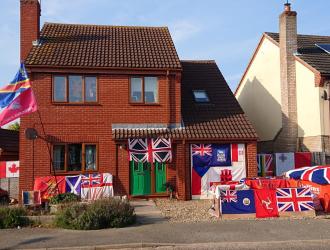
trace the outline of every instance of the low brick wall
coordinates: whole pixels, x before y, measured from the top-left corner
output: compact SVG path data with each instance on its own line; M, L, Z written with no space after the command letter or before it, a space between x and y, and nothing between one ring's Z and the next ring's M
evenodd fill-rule
M19 199L19 179L18 177L16 178L4 178L0 179L0 188L4 190L8 191L10 199L11 198Z

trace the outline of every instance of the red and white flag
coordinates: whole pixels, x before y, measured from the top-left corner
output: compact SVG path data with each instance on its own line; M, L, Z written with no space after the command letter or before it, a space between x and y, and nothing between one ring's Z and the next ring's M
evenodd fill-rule
M10 178L19 177L19 161L9 161L5 162L0 162L0 178Z

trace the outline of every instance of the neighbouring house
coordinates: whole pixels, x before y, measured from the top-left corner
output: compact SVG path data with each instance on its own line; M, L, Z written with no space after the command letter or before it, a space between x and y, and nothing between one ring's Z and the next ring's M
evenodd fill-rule
M3 129L0 128L0 161L18 161L19 159L19 133L20 132L11 130Z
M234 150L240 145L240 165L245 175L252 177L257 175L256 151L257 137L254 129L247 119L214 61L180 61L169 31L167 27L139 27L45 23L40 33L40 3L36 0L21 0L21 59L25 61L37 100L39 112L21 118L20 154L20 190L32 190L35 177L52 175L54 169L58 175L68 175L101 172L111 173L113 177L115 195L140 196L167 196L165 184L167 181L173 185L179 199L192 199L191 176L191 145L218 144L230 145ZM136 162L133 157L130 163L128 155L129 145L128 140L141 139L137 143L143 148L144 139L152 139L162 138L171 145L172 162ZM25 128L34 128L50 142L50 154L45 142L41 140L29 141L24 136Z
M254 126L259 136L258 151L263 153L309 151L330 153L330 137L329 94L330 72L330 36L303 35L297 34L297 13L291 10L290 4L285 4L285 9L279 18L279 33L264 33L243 76L235 93L237 99L251 122Z

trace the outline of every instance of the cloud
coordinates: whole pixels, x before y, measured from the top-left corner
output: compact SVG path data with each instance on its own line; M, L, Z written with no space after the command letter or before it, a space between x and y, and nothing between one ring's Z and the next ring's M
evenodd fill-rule
M186 40L190 38L200 32L201 32L201 28L200 25L190 21L186 20L182 20L178 21L173 23L174 24L169 25L171 31L172 37L175 43L178 43Z

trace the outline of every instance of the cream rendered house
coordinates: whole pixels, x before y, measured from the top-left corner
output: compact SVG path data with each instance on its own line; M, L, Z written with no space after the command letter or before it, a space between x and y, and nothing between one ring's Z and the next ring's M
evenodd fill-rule
M290 4L286 4L284 12L280 16L280 33L264 33L244 74L235 93L237 99L258 133L259 139L258 152L288 152L305 151L330 153L330 131L329 100L330 68L330 36L297 35L297 13L291 10Z

